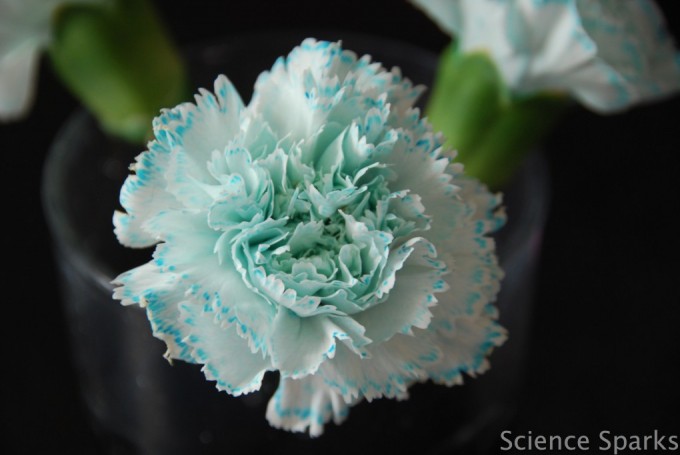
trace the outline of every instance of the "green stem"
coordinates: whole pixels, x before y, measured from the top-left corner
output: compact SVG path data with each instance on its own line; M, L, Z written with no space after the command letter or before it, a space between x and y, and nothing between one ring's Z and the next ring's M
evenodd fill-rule
M507 95L497 70L489 58L483 53L463 54L458 52L453 44L442 53L426 112L427 116L437 131L442 131L447 139L447 144L458 152L458 159L464 161L481 139L480 128L493 122L503 104L507 103Z
M152 118L158 114L160 108L174 106L188 98L188 86L186 73L183 63L168 37L149 0L116 0L105 6L85 5L70 5L63 8L55 17L55 38L50 49L50 55L55 69L65 83L80 100L97 118L105 131L130 141L140 143L150 136Z
M551 129L565 109L566 105L565 98L541 93L522 100L515 100L503 109L495 120L484 133L482 138L465 158L465 172L478 178L493 189L500 189L514 174L529 152L535 149L536 145Z
M447 146L458 151L457 160L465 165L467 174L474 176L494 189L500 188L512 175L525 156L551 127L567 105L567 98L560 95L541 93L523 97L513 96L507 88L495 65L488 55L481 52L462 54L452 44L442 55L430 98L426 110L426 114L436 130L443 132L447 140Z

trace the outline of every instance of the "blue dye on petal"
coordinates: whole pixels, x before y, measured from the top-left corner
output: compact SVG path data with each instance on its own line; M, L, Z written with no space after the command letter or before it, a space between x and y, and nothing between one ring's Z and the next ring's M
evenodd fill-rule
M612 113L642 103L673 95L680 90L680 54L667 30L661 13L652 0L621 1L601 0L514 0L510 1L488 0L410 0L420 7L446 32L456 36L459 49L465 52L484 52L492 58L509 89L520 95L548 91L566 92L589 109L602 113Z
M282 381L268 408L267 417L274 426L319 435L328 421L343 422L350 406L364 398L406 398L410 384L446 374L435 367L469 344L449 346L447 339L458 327L455 315L493 320L497 314L492 304L502 275L493 254L493 243L483 237L504 218L495 211L500 200L464 179L441 150L441 139L413 106L422 89L392 70L343 50L339 44L308 39L257 79L251 103L245 107L226 76L216 78L213 94L202 89L194 100L163 112L154 122L155 139L137 161L137 174L130 176L120 194L126 213L116 214L118 238L133 246L135 236L157 244L154 261L118 277L115 296L124 303L146 305L154 333L168 344L168 356L204 365L204 375L233 396L258 390L264 371L279 371ZM502 340L479 324L481 341L450 371L477 371L491 347Z

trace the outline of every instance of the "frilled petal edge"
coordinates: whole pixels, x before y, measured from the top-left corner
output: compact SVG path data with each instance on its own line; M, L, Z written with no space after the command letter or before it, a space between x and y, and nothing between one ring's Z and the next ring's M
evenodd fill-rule
M324 383L323 379L316 374L298 379L282 378L278 388L268 404L266 416L270 424L275 427L297 432L309 431L310 436L315 437L320 436L323 432L324 425L332 419L337 425L341 423L347 418L349 411L349 406L343 399L340 394Z

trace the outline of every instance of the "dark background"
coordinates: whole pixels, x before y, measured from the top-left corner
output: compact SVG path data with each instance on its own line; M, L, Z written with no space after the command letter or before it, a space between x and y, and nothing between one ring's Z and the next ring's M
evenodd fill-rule
M577 108L544 143L551 174L551 209L545 234L531 337L528 389L513 429L517 432L540 434L586 434L594 441L601 430L630 435L645 435L656 429L665 434L678 434L680 423L680 311L678 226L674 216L678 209L680 97L605 118ZM68 453L101 453L86 421L78 395L78 387L69 360L69 350L50 249L50 238L41 212L40 191L41 168L51 141L77 103L56 81L47 60L42 62L36 105L29 118L20 123L0 126L0 143L2 147L4 260L2 316L4 363L2 394L2 446L16 453L42 453L47 450ZM306 27L339 28L392 37L437 51L448 41L422 14L401 0L329 2L199 1L162 2L160 10L180 46L257 30ZM674 0L660 1L675 36L680 37L678 18L669 10Z

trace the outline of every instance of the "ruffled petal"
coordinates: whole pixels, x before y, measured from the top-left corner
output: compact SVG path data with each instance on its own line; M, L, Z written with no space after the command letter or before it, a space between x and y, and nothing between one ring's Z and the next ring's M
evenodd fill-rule
M156 249L154 263L168 271L177 274L182 280L187 296L209 305L214 306L219 318L237 326L239 335L246 339L251 349L268 352L268 338L276 310L265 300L245 283L242 276L230 261L220 262L214 251L221 234L207 227L206 214L181 211L164 212L148 224L149 230L163 237L166 242Z
M366 328L366 335L375 342L384 342L397 333L411 333L413 327L426 328L429 324L432 316L430 309L437 301L435 294L447 291L448 286L442 277L446 270L446 266L435 259L436 253L432 245L419 237L408 241L396 252L391 255L387 273L383 277L386 288L392 285L384 301L356 315L356 320Z
M161 147L167 150L171 157L163 167L164 189L188 208L203 209L209 207L220 194L221 175L214 173L216 165L213 161L220 151L228 155L234 150L241 150L238 145L241 137L241 114L243 103L229 80L221 75L215 82L215 95L203 89L195 98L196 104L184 103L172 109L166 109L154 121L154 132ZM230 168L226 167L223 172L228 172Z
M274 367L280 371L283 377L290 377L297 379L316 372L322 362L335 356L337 344L335 340L347 340L355 350L359 350L370 341L363 336L363 328L345 316L330 316L324 315L300 318L285 307L280 309L274 321L274 327L272 335L272 360Z
M272 426L296 432L302 432L309 431L310 436L314 437L322 435L324 425L332 419L336 424L340 424L347 418L349 411L349 406L338 393L324 383L322 378L316 374L298 379L282 378L276 392L269 402L266 417Z
M113 282L116 287L113 296L125 305L136 304L145 309L151 325L153 335L165 342L167 349L165 357L169 359L178 359L191 362L190 347L185 343L184 339L188 334L185 326L181 321L179 306L185 299L185 290L181 282L181 278L174 273L163 273L153 261L119 275Z
M650 1L639 0L630 2L616 3L601 2L597 4L580 1L576 2L584 31L597 46L597 59L593 66L599 69L601 75L598 86L590 82L597 79L589 75L576 72L570 85L576 98L589 108L604 113L618 111L636 103L653 101L677 92L680 88L680 53L675 49L673 40L666 29L664 19L655 4Z
M138 156L133 166L134 174L127 177L120 194L120 202L126 212L115 211L113 219L114 231L120 243L128 247L141 248L153 245L160 240L158 236L154 235L144 228L144 224L162 212L170 210L180 209L182 205L175 197L166 190L167 184L163 169L168 166L171 158L170 150L161 143L154 141L149 144L149 149Z
M489 311L495 308L489 303L494 301L499 290L503 274L495 254L495 241L487 236L501 227L506 219L504 210L500 208L501 196L492 194L478 181L465 177L458 177L460 199L467 204L458 204L455 210L457 221L449 235L458 240L440 254L440 258L450 265L446 279L450 286L446 294L442 296L437 306L432 308L435 327L451 327L453 318L459 315L479 315L490 317Z
M680 55L667 31L663 18L655 4L648 0L625 1L591 0L541 1L529 0L505 1L487 0L411 0L420 7L446 32L455 36L458 41L458 48L464 52L484 51L491 55L509 88L518 94L529 94L545 90L567 92L587 107L602 113L616 112L638 103L655 100L677 92L680 88Z
M408 397L407 389L413 382L426 379L430 367L437 364L443 355L439 347L429 341L427 337L401 334L396 334L389 341L369 346L369 356L361 358L342 345L338 346L337 353L334 358L322 364L319 373L332 388L343 396L346 402L352 402L363 397L370 400L382 397L404 399Z
M195 302L186 302L180 306L183 321L187 326L188 335L185 339L186 343L191 346L191 355L195 362L204 365L202 369L207 379L216 381L217 388L236 396L259 390L265 371L271 367L269 359L260 352L252 352L248 347L248 342L239 336L237 326L227 323L219 318L211 306L205 305Z
M490 365L487 358L496 346L500 346L507 338L506 330L490 317L480 317L476 315L471 317L462 316L455 319L454 325L449 328L430 329L431 334L430 341L442 352L442 357L438 362L427 365L428 375L434 382L451 386L463 383L463 372L473 377L486 371Z

